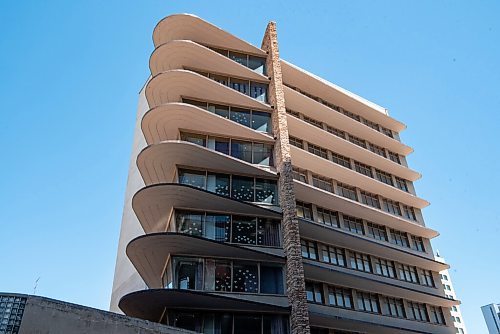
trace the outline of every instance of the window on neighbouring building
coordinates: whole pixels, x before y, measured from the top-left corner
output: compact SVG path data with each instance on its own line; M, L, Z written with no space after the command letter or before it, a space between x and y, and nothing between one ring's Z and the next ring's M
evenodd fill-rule
M321 147L308 143L308 151L313 154L323 158L325 159L329 159L328 158L327 150Z
M357 201L358 201L357 192L356 193L356 188L345 184L339 183L338 182L338 187L339 195L352 200Z
M410 317L415 320L428 322L430 320L429 319L425 305L420 303L412 302L409 301L408 304L409 312Z
M302 257L309 259L318 260L318 256L317 247L316 243L312 241L301 239L301 243Z
M350 231L351 232L362 235L364 234L364 227L362 219L361 219L346 215L343 215L344 228Z
M376 169L376 175L378 180L384 183L389 185L394 186L391 174L385 172L380 170Z
M380 209L380 203L377 195L365 191L361 191L361 202L367 205L375 208Z
M311 204L308 204L298 201L297 200L296 205L297 215L298 217L307 219L311 220L313 219L312 214L312 208Z
M332 180L318 175L314 175L314 173L312 177L313 182L313 186L324 190L329 192L333 192L333 189Z
M357 252L351 252L350 257L351 268L354 269L361 271L368 272L372 272L371 267L370 258L368 255L359 253Z
M402 318L406 318L406 315L403 300L395 298L387 297L386 296L386 301L388 308L388 312L390 316Z
M376 224L374 223L368 222L367 225L367 235L377 240L388 241L387 232L385 226Z
M337 154L332 152L332 162L333 162L344 167L351 169L350 160L349 158L342 155Z
M318 213L317 221L326 225L332 226L339 227L339 224L338 213L330 210L319 207L317 207L317 215Z
M319 303L323 304L324 303L322 287L322 284L318 283L306 282L305 286L306 290L306 293L307 301L312 302Z
M379 275L392 278L396 278L394 262L388 260L377 258L375 258L375 273Z
M411 266L398 263L397 266L399 274L399 279L402 280L413 283L418 283L417 271L416 267Z
M329 263L340 266L344 266L346 265L345 260L345 253L343 249L341 248L325 245L321 245L322 256L323 262Z
M362 311L374 313L380 313L380 308L379 304L378 297L376 294L363 292L358 292L356 293L358 305L358 309Z
M344 308L353 309L353 304L352 293L350 289L343 288L332 286L328 286L328 299L329 305Z

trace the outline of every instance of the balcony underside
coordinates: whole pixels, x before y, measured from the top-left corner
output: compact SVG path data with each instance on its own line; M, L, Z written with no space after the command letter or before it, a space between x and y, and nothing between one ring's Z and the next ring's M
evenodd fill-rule
M289 314L289 308L264 303L201 292L188 290L164 289L150 289L131 293L122 297L119 303L119 307L126 315L155 322L159 322L165 309L174 309L204 311L237 312L265 313L280 314Z
M195 106L183 103L174 102L161 105L150 110L145 114L141 122L142 130L148 144L158 143L162 141L178 139L180 131L184 131L215 135L225 137L249 139L265 143L273 143L274 139L270 135L256 131L250 128Z
M138 191L134 196L132 200L132 206L142 227L146 233L162 232L166 231L174 208L179 209L191 209L212 211L222 213L247 215L278 219L281 219L281 213L267 208L212 193L192 186L174 183L165 183L145 187Z
M253 109L268 111L272 110L270 106L251 97L219 83L209 78L188 70L170 70L158 74L151 78L146 85L145 92L150 109L166 103L177 102L182 102L182 97L199 99L203 101L211 101L223 104Z
M275 249L271 249L266 252L264 247L260 252L261 247L252 249L242 246L218 242L208 239L185 234L165 232L166 233L157 233L141 236L134 239L128 244L126 251L128 257L149 288L162 288L162 282L161 278L167 260L169 256L188 256L235 259L266 262L284 263L285 261L282 251ZM280 255L270 253L272 252L281 253Z

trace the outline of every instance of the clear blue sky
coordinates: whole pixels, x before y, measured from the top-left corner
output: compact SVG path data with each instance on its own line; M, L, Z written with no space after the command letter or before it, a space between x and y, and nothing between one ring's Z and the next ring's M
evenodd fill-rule
M35 280L40 277L37 294L105 309L109 302L136 110L138 92L148 75L148 58L153 49L151 35L156 22L169 14L183 12L193 13L259 46L267 21L277 20L281 57L389 109L391 115L409 125L400 137L416 150L409 158L410 165L424 176L416 184L418 194L433 204L424 210L426 224L442 233L433 243L451 265L454 284L463 303L463 315L471 334L487 333L479 306L500 300L499 275L499 200L500 49L500 1L286 1L253 2L262 6L250 7L251 2L219 1L31 1L0 1L0 140L1 144L0 187L0 291L32 293Z

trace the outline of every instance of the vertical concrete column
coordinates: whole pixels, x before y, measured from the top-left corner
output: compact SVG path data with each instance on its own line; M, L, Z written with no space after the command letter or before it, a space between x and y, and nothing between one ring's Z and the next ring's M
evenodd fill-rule
M280 177L278 181L280 204L283 214L282 220L283 236L283 246L287 262L286 271L287 293L288 299L291 306L291 334L310 334L308 309L305 288L304 270L302 260L298 220L296 214L296 204L293 183L292 168L286 111L281 69L278 46L276 26L275 22L269 22L262 43L262 49L268 53L266 64L268 76L270 77L269 92L269 102L275 108L272 114L273 132L275 139L275 157L276 167Z

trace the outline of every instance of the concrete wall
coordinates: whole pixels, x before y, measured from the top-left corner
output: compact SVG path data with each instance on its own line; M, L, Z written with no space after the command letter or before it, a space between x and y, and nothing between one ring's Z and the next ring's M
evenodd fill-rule
M179 329L114 313L83 306L64 302L43 297L26 295L18 295L16 294L12 296L27 298L26 304L19 331L19 334L85 334L90 333L101 334L133 334L137 333L144 334L158 334L169 333L186 334L194 332Z
M132 207L132 199L135 193L141 188L145 186L144 182L139 172L136 162L137 156L144 147L146 147L146 142L141 127L141 122L144 115L149 109L148 103L145 96L145 88L140 91L134 134L134 138L129 167L127 184L125 198L117 255L110 307L110 311L122 313L118 306L118 302L122 296L131 292L145 289L146 285L135 269L126 255L126 247L130 240L145 233L144 232Z

